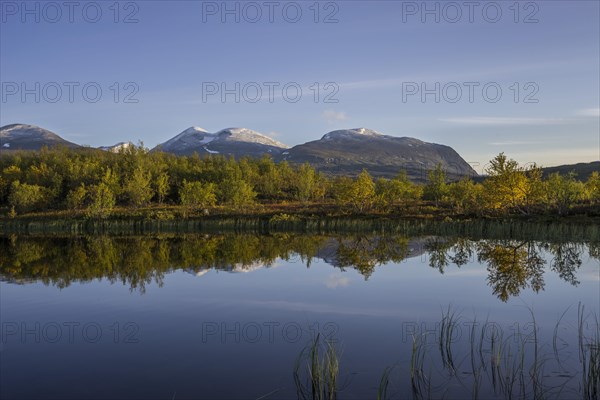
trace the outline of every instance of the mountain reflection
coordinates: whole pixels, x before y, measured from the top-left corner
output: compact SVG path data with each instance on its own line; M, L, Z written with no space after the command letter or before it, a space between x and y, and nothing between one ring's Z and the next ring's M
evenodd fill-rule
M535 241L497 240L475 240L451 237L408 237L389 235L327 236L292 234L255 235L251 234L226 234L222 235L168 235L136 237L40 237L18 236L0 237L0 279L6 282L20 284L37 281L63 288L75 282L83 282L100 279L121 283L143 293L146 285L155 282L160 286L166 273L181 269L200 276L212 269L231 272L246 272L273 265L277 259L290 260L298 258L309 268L315 258L343 271L352 267L367 279L375 272L378 266L389 263L399 263L408 258L420 257L442 274L449 268L459 268L469 263L477 263L487 266L487 281L495 296L504 302L528 288L536 292L544 290L544 272L550 270L571 285L578 285L577 272L585 255L600 260L600 245L596 243L550 243Z

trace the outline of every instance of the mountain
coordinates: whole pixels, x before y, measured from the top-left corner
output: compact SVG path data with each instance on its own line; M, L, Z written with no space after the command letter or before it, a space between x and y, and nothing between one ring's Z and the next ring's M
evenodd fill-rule
M450 147L438 144L424 142L414 138L389 136L364 128L338 130L327 133L321 139L295 146L291 148L261 133L245 128L228 128L212 133L197 127L191 127L156 147L152 151L160 150L178 155L190 155L196 153L201 155L219 154L238 158L243 156L260 157L268 153L276 161L287 161L293 164L308 162L320 171L329 175L357 175L363 169L368 169L373 176L395 177L401 170L405 170L411 180L423 182L427 177L427 172L441 163L450 179L457 179L464 176L477 176L476 172ZM0 151L23 150L38 150L45 146L51 147L61 145L72 148L79 148L79 145L69 142L52 132L36 126L20 124L13 124L0 128ZM112 146L102 146L100 150L117 152L132 145L128 142L122 142Z
M583 181L587 180L591 174L591 173L595 171L600 172L600 161L596 161L594 162L555 166L553 167L547 167L542 169L544 176L547 176L553 173L557 172L562 175L565 175L571 172L576 172L576 179Z
M120 142L112 146L102 146L97 149L114 153L118 153L122 150L126 149L134 145L130 142Z
M413 138L388 136L366 128L357 128L331 131L318 140L295 146L281 153L281 160L286 160L291 163L301 163L308 162L322 172L333 175L357 175L365 167L373 176L395 177L402 170L406 170L410 179L417 181L426 181L428 171L435 168L440 162L451 180L466 176L477 176L476 172L472 168L457 152L450 147L433 143L429 143Z
M17 150L40 150L43 146L54 147L59 145L71 148L77 148L81 146L65 140L56 134L48 130L33 125L19 124L12 124L0 127L0 151Z
M171 139L155 147L153 150L159 150L180 155L190 155L196 152L201 155L212 154L221 154L227 156L232 155L236 157L248 156L259 157L266 154L278 155L289 147L258 132L244 128L230 128L224 129L215 133L210 133L201 128L195 127L190 127Z

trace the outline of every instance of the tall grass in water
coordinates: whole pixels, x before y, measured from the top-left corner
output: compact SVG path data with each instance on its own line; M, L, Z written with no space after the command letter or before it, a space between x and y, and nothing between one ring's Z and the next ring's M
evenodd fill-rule
M424 367L424 361L427 350L427 333L421 334L414 334L412 340L412 348L410 364L411 390L414 399L422 399L424 394L430 392L430 388L429 381L425 375L423 365Z
M451 306L449 306L447 310L442 313L441 325L438 339L439 343L439 348L441 357L444 367L448 368L451 373L455 373L456 368L455 368L452 351L452 343L455 330L458 320L455 312L451 310Z
M458 321L462 318L450 308L442 312L439 335L428 341L432 331L412 332L412 340L408 365L397 364L384 370L373 398L380 400L398 397L390 396L394 373L406 382L401 389L404 393L411 394L413 399L450 398L470 398L519 399L571 399L600 400L600 322L595 314L586 314L584 307L579 304L576 323L572 322L565 326L575 326L570 343L578 346L575 353L559 347L559 328L566 315L566 311L560 316L552 334L551 345L540 341L538 322L530 308L531 319L524 330L518 325L512 334L505 336L499 326L487 320L482 324L478 324L476 319L461 326L469 326L468 343L460 339ZM295 362L294 375L298 398L306 400L337 399L340 391L338 382L339 368L338 353L333 344L318 335L302 352ZM406 380L405 369L408 369L410 380ZM457 395L456 388L463 390ZM546 346L552 350L545 353Z
M558 337L560 326L568 310L561 315L551 335L551 343L542 342L539 324L530 308L530 320L524 331L518 325L510 335L505 335L499 325L486 321L480 325L475 318L474 322L462 324L469 326L468 341L453 339L452 326L456 327L460 317L449 309L443 312L436 342L433 346L426 341L427 333L413 332L413 337L410 362L410 390L414 399L431 398L456 398L457 393L444 388L452 387L462 391L460 398L467 398L469 391L472 398L537 399L565 399L578 398L587 400L600 399L600 323L596 315L586 315L583 306L579 306L576 330L570 330L571 340L567 342ZM568 349L568 343L577 344L574 354ZM567 347L559 347L559 341ZM430 371L427 376L424 371Z
M578 329L579 351L579 358L582 368L582 384L583 398L587 400L596 399L600 399L600 324L597 315L593 315L594 332L591 337L584 336L585 328L588 318L585 316L583 304L579 303L578 310Z
M388 390L390 382L390 375L394 367L386 367L383 372L381 378L377 393L377 400L384 400L388 399Z
M322 340L320 334L317 334L314 340L301 352L296 361L293 374L297 392L298 398L309 400L333 400L337 399L338 387L339 361L337 351L333 343L328 340Z

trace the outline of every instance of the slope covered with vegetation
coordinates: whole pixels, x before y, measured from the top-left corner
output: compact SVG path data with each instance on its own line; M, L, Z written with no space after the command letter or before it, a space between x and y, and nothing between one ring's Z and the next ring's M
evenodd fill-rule
M575 213L597 215L600 204L600 174L595 170L586 181L578 181L574 174L561 175L557 173L544 177L541 169L536 166L525 168L501 153L490 162L486 179L479 184L468 178L449 183L442 166L429 171L426 184L414 184L401 169L393 179L375 179L365 170L356 177L328 177L317 172L308 164L293 167L285 162L275 163L271 158L234 160L219 156L204 158L196 156L178 156L134 146L115 153L94 150L46 149L39 152L18 152L0 157L0 215L7 217L35 213L55 213L66 210L69 216L106 217L119 210L120 216L134 209L136 213L159 209L178 217L213 214L252 214L259 210L291 211L325 215L344 215L385 214L404 215L435 214L441 210L447 215L491 216L518 215L565 215Z

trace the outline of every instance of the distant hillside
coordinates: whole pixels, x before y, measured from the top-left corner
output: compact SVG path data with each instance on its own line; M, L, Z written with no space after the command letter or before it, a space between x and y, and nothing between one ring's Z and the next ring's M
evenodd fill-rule
M220 154L226 156L233 156L237 158L247 156L256 157L260 157L266 154L277 155L289 147L267 136L255 131L244 128L230 128L224 129L215 133L210 133L203 129L198 127L190 127L176 136L161 144L155 147L153 151L159 150L179 155L190 155L197 153L203 156L214 154Z
M367 169L373 176L394 177L402 170L406 171L410 179L421 182L426 180L428 171L441 164L450 179L458 179L464 176L476 176L477 174L472 168L455 150L448 146L433 143L429 143L410 137L400 137L385 135L366 128L357 128L334 131L326 134L320 139L296 146L281 153L281 159L296 164L308 162L321 172L332 175L347 175L354 176L360 173L362 169Z
M591 173L595 171L600 172L600 161L594 161L596 162L584 163L579 163L575 164L563 165L552 167L543 168L544 177L557 172L564 175L574 171L577 175L577 179L582 180L587 180Z
M81 147L74 143L67 141L51 131L33 125L21 124L13 124L0 127L0 151L27 150L31 150L36 151L45 146L49 147L62 146L70 148L76 148Z

